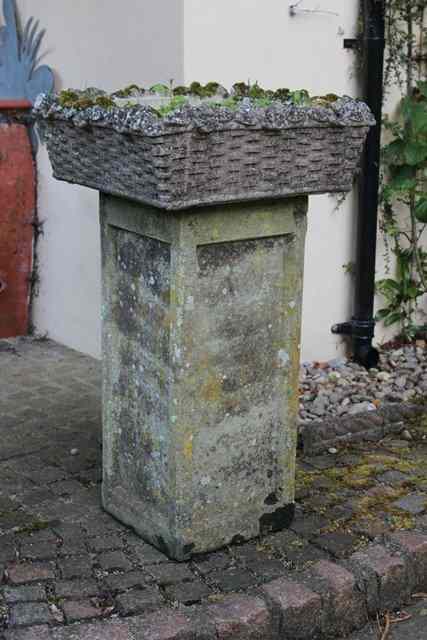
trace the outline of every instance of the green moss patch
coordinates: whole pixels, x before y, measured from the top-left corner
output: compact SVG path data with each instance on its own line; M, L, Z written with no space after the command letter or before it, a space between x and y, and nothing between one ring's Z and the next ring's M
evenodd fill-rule
M280 88L275 90L265 89L258 84L235 83L229 92L217 82L213 81L203 85L199 82L193 82L188 86L178 86L174 88L165 84L156 84L147 89L135 84L131 84L108 95L92 88L82 91L71 89L61 91L58 96L58 102L62 107L82 110L97 106L107 110L117 106L115 98L124 99L129 97L129 104L121 105L122 108L135 106L131 99L145 96L157 98L170 99L168 103L154 109L160 116L164 116L186 104L192 98L197 98L211 106L228 108L233 110L238 108L243 99L249 98L255 106L265 108L278 101L300 106L320 106L327 107L340 98L334 94L328 94L324 96L310 96L307 90L301 89L292 91L287 88Z

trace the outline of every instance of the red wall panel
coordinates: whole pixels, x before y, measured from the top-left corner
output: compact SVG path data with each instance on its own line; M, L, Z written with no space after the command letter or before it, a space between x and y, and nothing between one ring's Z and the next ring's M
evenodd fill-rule
M0 124L0 338L10 337L27 334L29 322L28 308L32 262L33 234L33 225L35 210L35 170L31 147L26 127L20 124Z

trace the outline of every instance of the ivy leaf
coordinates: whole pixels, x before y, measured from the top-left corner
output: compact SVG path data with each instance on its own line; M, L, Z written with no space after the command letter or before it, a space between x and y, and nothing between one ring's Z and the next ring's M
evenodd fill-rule
M386 161L390 164L398 166L404 164L404 158L405 144L402 139L396 139L384 148L384 157Z
M394 191L410 191L416 188L417 184L416 177L416 171L412 166L405 165L398 167L392 167L392 178L389 185Z
M418 89L421 94L422 95L427 98L427 81L420 81L419 83L418 81L417 87Z
M424 101L421 103L419 103L413 106L409 115L412 129L415 135L425 133L427 132L427 113L426 102Z
M420 142L411 142L405 146L404 152L404 156L407 164L414 166L418 165L424 162L427 158L427 144Z
M421 197L417 202L415 208L415 216L419 222L426 223L427 223L427 197Z
M388 327L396 323L401 322L402 318L402 314L399 312L393 312L389 314L383 319L385 328L386 327Z
M384 279L378 282L378 287L381 292L394 290L395 291L399 291L399 286L397 282L395 280L391 279Z
M379 321L383 320L390 314L390 310L387 308L382 308L384 309L380 309L376 314L376 320Z
M407 290L407 297L414 300L419 297L423 293L421 289L415 285L411 285Z

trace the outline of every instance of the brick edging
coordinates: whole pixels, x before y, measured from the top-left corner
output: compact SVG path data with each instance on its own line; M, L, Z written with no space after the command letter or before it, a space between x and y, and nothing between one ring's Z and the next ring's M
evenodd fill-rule
M321 560L309 569L293 578L279 578L247 594L239 593L227 595L215 602L204 605L157 611L151 614L104 624L105 637L110 640L320 640L345 635L363 627L371 616L400 607L409 602L413 593L427 590L427 535L414 532L400 532L386 536L382 544L373 543L363 550L355 553L347 560L337 563ZM84 625L89 633L91 625ZM102 631L97 623L97 633Z
M427 412L427 405L400 403L390 403L383 406L376 411L366 412L351 416L342 416L306 423L300 426L299 433L300 444L306 455L311 455L321 453L332 447L355 442L366 441L378 441L389 434L399 434L404 428L403 422Z

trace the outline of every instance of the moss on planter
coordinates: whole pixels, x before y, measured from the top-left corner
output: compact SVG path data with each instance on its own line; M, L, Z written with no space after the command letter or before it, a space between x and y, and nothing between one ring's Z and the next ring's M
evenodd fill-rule
M101 107L105 109L113 108L115 104L113 97L105 94L100 94L96 96L91 95L90 93L80 92L68 89L59 93L58 100L59 104L63 107L72 108L82 110L90 107L97 106Z
M158 83L152 86L147 90L135 84L129 85L108 95L104 92L92 88L82 91L71 89L64 90L58 94L58 102L61 107L83 110L91 107L98 106L108 110L118 105L115 100L129 98L129 103L120 107L125 108L135 106L131 99L146 97L170 99L169 103L153 108L158 115L165 116L195 99L207 103L211 106L224 107L231 109L237 109L244 99L249 99L255 107L266 108L278 102L291 104L299 106L329 106L340 98L333 93L322 97L310 97L309 92L303 89L291 91L287 88L280 88L276 90L268 90L263 88L257 83L251 85L241 82L235 83L229 92L217 82L212 81L203 86L200 82L194 82L188 86L179 86L173 89L165 84Z

